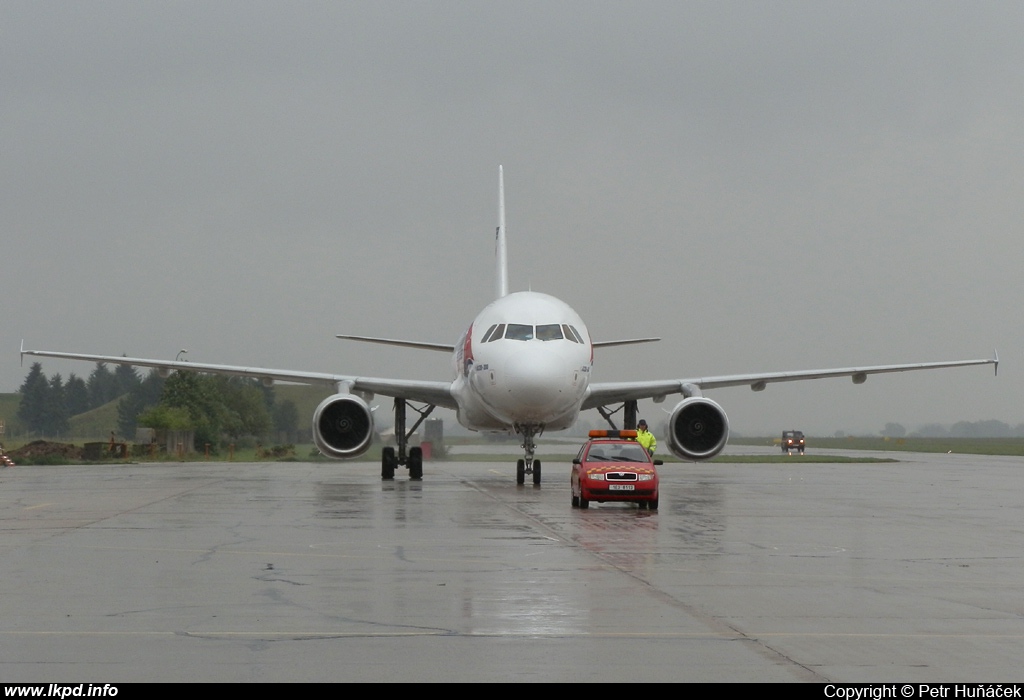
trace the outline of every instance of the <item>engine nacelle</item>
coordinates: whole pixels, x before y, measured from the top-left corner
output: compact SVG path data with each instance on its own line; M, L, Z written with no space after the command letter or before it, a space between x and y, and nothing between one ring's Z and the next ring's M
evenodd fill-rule
M723 409L715 401L702 397L691 397L682 401L673 409L669 421L669 445L672 452L679 457L688 460L699 460L710 459L719 453L727 443L729 431L728 419Z
M371 444L373 432L373 423L372 414L366 403L357 396L349 394L338 394L327 398L319 404L313 415L312 427L313 439L320 452L329 457L339 459L355 457L365 452Z

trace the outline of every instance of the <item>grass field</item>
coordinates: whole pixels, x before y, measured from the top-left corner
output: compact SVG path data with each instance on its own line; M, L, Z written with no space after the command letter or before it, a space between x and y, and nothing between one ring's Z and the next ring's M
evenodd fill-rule
M814 449L862 450L902 452L947 452L967 454L1024 456L1024 438L897 438L868 437L822 438L807 436L807 453L813 453ZM778 450L778 438L735 438L730 440L730 444L775 446Z
M718 463L771 463L794 462L807 463L888 462L899 461L899 452L949 452L966 454L1024 456L1024 438L915 438L889 439L877 437L820 438L809 436L806 454L788 456L771 450L779 450L777 438L733 438L729 444L769 447L764 455L719 455L711 461ZM252 439L247 439L235 448L221 447L207 456L201 452L179 457L172 455L159 455L152 461L201 461L206 460L248 462L265 460L294 461L328 460L319 455L312 444L298 444L284 456L271 455L271 444L259 455ZM507 448L497 453L493 451L494 441L475 437L450 437L447 444L461 446L460 453L444 457L449 461L511 463L521 456L517 441L510 440L505 443ZM572 457L563 450L545 452L545 443L538 444L537 458L544 463L569 463ZM106 442L109 438L108 431L91 438L78 438L59 441L80 445L89 442ZM381 446L375 443L369 451L356 460L363 462L379 462ZM891 452L893 457L857 456L858 452L863 450ZM4 444L8 451L18 448L28 440L6 439ZM682 462L662 449L658 456L668 464ZM815 453L818 449L840 450L851 453L843 455ZM97 409L97 415L109 415L110 406ZM317 397L300 395L301 399L311 403ZM492 449L472 450L473 445L487 446ZM144 456L137 461L151 461Z

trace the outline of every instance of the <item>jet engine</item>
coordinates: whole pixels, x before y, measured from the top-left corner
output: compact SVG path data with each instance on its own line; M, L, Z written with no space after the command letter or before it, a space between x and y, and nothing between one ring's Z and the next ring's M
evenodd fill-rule
M371 411L365 402L357 396L349 394L337 394L322 401L314 412L312 428L314 441L320 452L329 457L339 459L355 457L365 452L370 447L373 431L373 421Z
M682 401L673 409L669 421L669 445L672 452L681 458L688 460L704 460L715 456L722 450L728 440L729 426L728 419L723 409L712 400L702 397L691 397Z

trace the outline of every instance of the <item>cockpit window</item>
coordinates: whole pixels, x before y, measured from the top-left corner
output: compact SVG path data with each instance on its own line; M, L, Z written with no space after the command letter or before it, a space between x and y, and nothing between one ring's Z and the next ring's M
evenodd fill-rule
M508 324L504 337L507 339L518 340L531 340L534 336L534 329L532 325L516 324Z
M483 343L496 341L504 337L506 339L526 341L536 339L544 341L560 340L564 339L581 344L585 344L578 331L572 326L565 324L544 324L536 326L521 324L497 324L488 329L481 341Z
M563 336L561 328L558 324L547 324L545 325L538 325L536 328L536 336L540 341L562 340Z
M497 324L491 326L487 333L482 337L481 343L491 342L502 338L505 330L505 324Z

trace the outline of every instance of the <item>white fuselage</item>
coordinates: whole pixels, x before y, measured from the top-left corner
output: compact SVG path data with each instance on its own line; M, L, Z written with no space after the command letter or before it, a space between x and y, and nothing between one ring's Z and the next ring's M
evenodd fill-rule
M485 307L457 344L453 358L456 377L451 391L458 404L458 421L471 430L496 431L512 430L518 425L528 425L551 430L566 429L575 422L588 387L593 358L591 339L583 321L573 309L555 297L535 292L517 292L502 297Z

